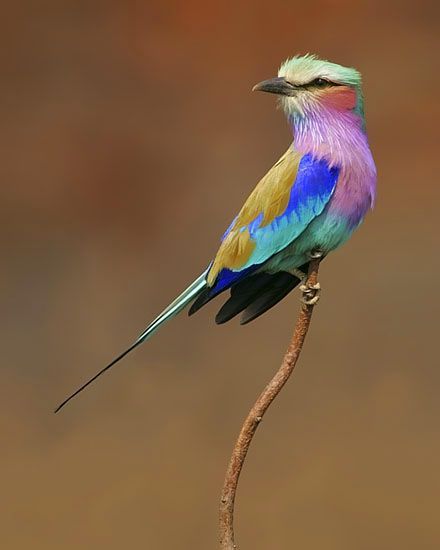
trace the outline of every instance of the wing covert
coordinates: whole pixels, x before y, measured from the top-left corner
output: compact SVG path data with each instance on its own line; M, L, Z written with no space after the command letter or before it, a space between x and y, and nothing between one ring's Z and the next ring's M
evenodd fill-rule
M210 268L207 278L208 284L216 294L239 280L246 274L253 271L275 254L290 244L301 234L313 219L323 211L333 192L339 176L339 167L330 166L325 159L317 159L309 154L304 155L294 150L292 145L258 184L245 203L243 207L224 235L221 245Z

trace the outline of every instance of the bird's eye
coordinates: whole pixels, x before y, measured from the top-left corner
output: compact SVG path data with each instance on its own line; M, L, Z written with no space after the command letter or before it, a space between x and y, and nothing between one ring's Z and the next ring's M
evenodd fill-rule
M317 87L322 87L329 86L331 83L327 80L323 78L316 78L311 84Z

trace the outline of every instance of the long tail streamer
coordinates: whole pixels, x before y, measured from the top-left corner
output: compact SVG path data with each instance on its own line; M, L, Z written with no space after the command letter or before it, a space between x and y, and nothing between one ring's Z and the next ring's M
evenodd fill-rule
M132 345L118 356L91 378L65 399L54 411L56 413L66 405L71 400L122 359L137 347L151 337L162 326L169 320L173 318L195 299L206 286L206 277L207 271L205 271L180 295L166 308L161 312L159 316L150 323L147 328L143 331Z

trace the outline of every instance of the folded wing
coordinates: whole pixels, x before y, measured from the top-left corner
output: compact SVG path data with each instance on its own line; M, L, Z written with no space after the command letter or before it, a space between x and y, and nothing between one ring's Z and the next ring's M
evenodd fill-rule
M228 287L245 272L263 264L275 254L290 244L304 231L311 221L323 211L335 188L339 173L339 168L330 166L325 159L316 159L310 154L303 155L290 148L258 184L225 234L222 242L208 273L207 280L209 286L218 290L222 287Z

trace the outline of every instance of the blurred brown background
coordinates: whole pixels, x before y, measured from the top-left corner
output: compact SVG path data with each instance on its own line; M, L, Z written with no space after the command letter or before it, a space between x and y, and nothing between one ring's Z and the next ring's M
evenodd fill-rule
M252 187L288 145L290 132L272 97L249 93L253 83L274 75L282 59L306 50L363 70L369 133L380 176L377 207L351 242L324 264L321 277L324 290L298 370L261 425L251 450L240 485L237 506L237 537L242 549L426 550L440 547L440 476L438 326L439 311L438 270L439 197L438 168L439 79L438 2L271 1L259 6L253 2L126 2L7 2L2 6L0 115L1 121L1 338L1 549L217 548L217 500L231 448L248 407L279 364L299 308L296 294L256 322L241 329L236 322L217 328L212 321L218 301L189 320L184 314L56 417L51 410L63 397L131 342L148 321L201 271L214 253L220 236Z

